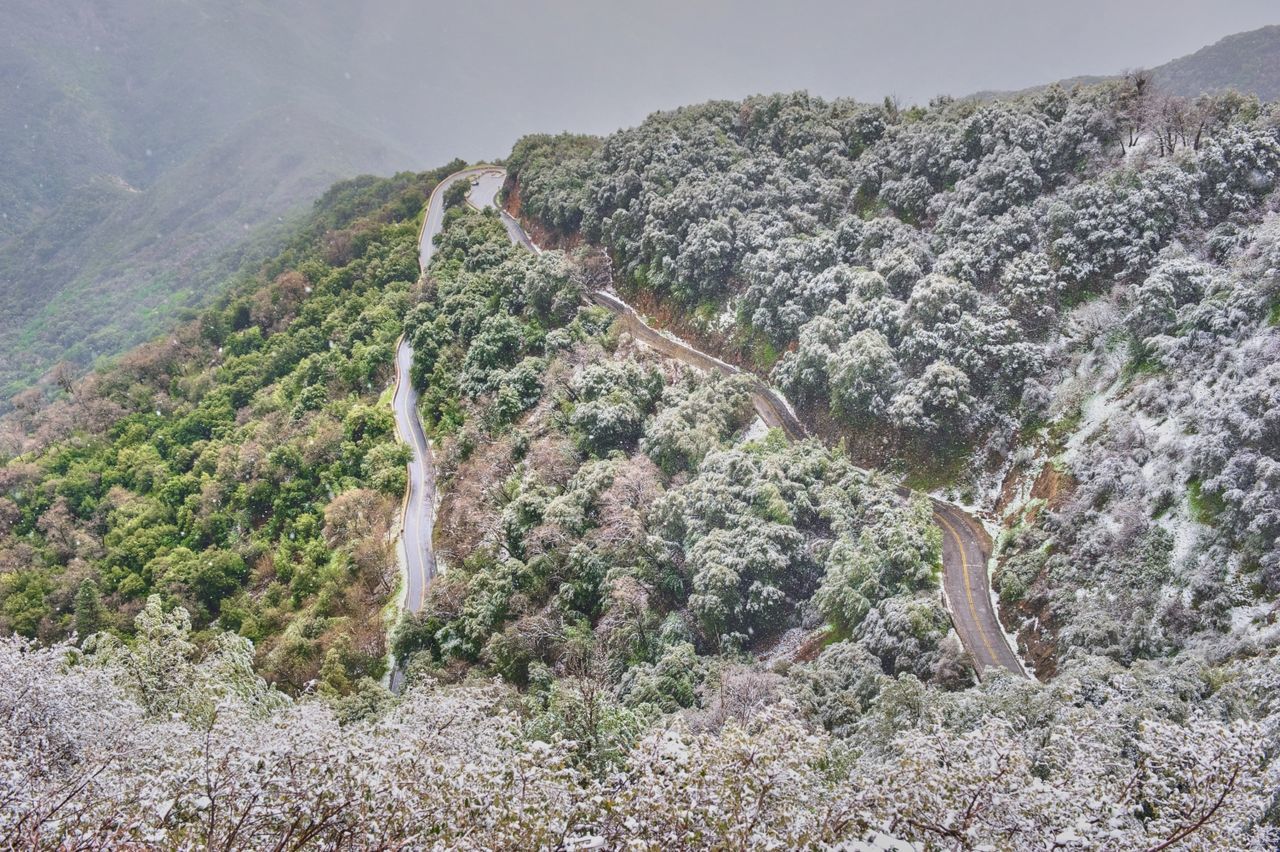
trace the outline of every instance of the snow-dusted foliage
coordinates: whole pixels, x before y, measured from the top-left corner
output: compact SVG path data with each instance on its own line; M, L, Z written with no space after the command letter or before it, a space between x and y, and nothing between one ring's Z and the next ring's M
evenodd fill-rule
M1259 561L1268 590L1280 592L1280 342L1273 339L1270 351L1264 353L1270 362L1246 376L1224 396L1221 407L1210 413L1204 438L1196 443L1196 467L1205 477L1201 491L1216 496L1222 503L1221 522L1246 548L1246 552Z
M710 713L723 670L769 648L787 631L813 632L825 621L888 677L904 672L954 687L970 683L973 671L957 646L939 591L940 543L927 502L904 503L893 490L816 440L789 444L778 431L746 430L758 386L749 376L696 372L641 346L597 308L582 307L560 317L553 300L529 301L518 294L586 281L592 274L590 253L542 268L505 252L491 217L464 212L449 215L429 277L435 288L409 316L410 335L427 350L419 365L432 376L423 392L445 483L436 543L450 570L434 579L421 613L403 620L392 644L412 683L428 677L451 682L476 669L495 673L524 689L523 699L539 730L575 731L584 718L608 719L607 734L593 735L573 759L583 767L616 767L646 725L662 714L685 710ZM321 689L351 697L344 713L353 714L377 695L340 678L336 668L321 670ZM503 402L516 370L531 359L539 363L521 406ZM849 269L843 285L876 286L880 274ZM870 393L871 374L845 377L852 392ZM871 344L868 370L877 367Z
M1001 576L1002 597L1033 612L1062 649L1085 648L1124 660L1167 655L1206 641L1220 657L1273 638L1267 613L1280 587L1280 505L1276 501L1280 453L1276 419L1280 406L1280 336L1275 325L1277 219L1272 213L1260 221L1213 229L1199 252L1190 241L1171 245L1158 254L1145 276L1115 298L1114 310L1078 309L1062 340L1064 366L1057 371L1056 414L1073 433L1054 465L1062 493L1048 496L1048 511L1035 499L1007 537Z
M1277 838L1260 824L1279 778L1271 756L1275 745L1274 669L1266 659L1218 673L1216 690L1206 672L1180 671L1167 679L1140 672L1140 680L1093 661L1074 668L1053 688L1004 680L958 696L924 688L913 677L894 682L863 654L862 680L805 677L795 701L773 690L741 692L742 675L721 696L756 694L764 703L740 704L713 727L670 719L628 741L613 739L618 719L582 684L550 712L523 712L507 687L421 684L388 707L342 723L328 703L314 697L263 699L263 688L230 669L220 673L217 696L202 691L200 677L178 679L64 646L39 649L12 637L0 645L0 834L18 848L459 848L796 848L840 844L853 848L965 847L994 843L1004 849L1090 848L1265 849ZM151 658L188 657L189 643L179 615L170 631L141 632L134 653ZM803 707L826 702L855 736L841 740L804 722ZM138 699L161 689L197 714L155 713ZM615 760L594 767L578 758L605 740L619 743Z
M1280 146L1275 110L1229 94L1190 103L1157 99L1133 76L1113 84L994 102L940 100L909 110L789 94L680 109L604 139L530 137L512 152L512 202L562 236L575 231L597 246L535 255L514 247L494 215L451 210L427 276L403 297L422 412L441 467L436 549L448 567L393 635L407 689L395 696L347 663L341 642L287 670L269 662L313 634L347 630L332 590L388 529L369 520L376 492L353 486L309 514L275 501L276 521L311 530L306 571L290 545L254 559L171 546L144 564L159 582L129 628L104 615L92 582L56 599L81 634L76 645L0 640L0 836L14 846L54 848L1276 849L1278 816L1280 519ZM930 503L855 465L851 458L907 465L933 461L998 524L995 590L1042 682L975 667L957 639L939 585L943 546ZM725 340L725 356L770 372L819 438L788 442L780 431L746 429L758 383L674 365L581 296L612 282L644 293L653 311L683 308L695 333ZM0 507L2 618L35 628L44 594L20 561L53 556L69 565L94 539L68 520L82 472L68 456L64 489L30 509L40 470L20 458L6 464ZM250 635L308 594L322 566L328 591L270 647L266 670L304 673L277 689L258 676ZM281 392L296 420L324 407L324 361L308 354ZM112 501L110 547L126 556L155 527L146 502ZM281 605L252 620L241 610L185 611L231 578ZM129 445L111 461L135 488L168 499L152 450ZM362 405L331 431L347 455L374 416ZM217 495L205 485L175 518L194 525ZM403 460L372 449L368 474L398 469ZM251 447L216 468L259 465ZM252 421L262 395L228 413Z
M611 248L631 286L649 289L686 306L726 302L750 332L786 349L773 375L801 401L821 401L848 425L897 436L906 448L945 439L960 446L1043 414L1038 394L1023 399L1028 380L1037 388L1056 351L1053 342L1065 309L1120 282L1147 282L1152 304L1133 315L1134 334L1154 333L1195 281L1174 285L1177 274L1147 275L1159 254L1176 239L1252 214L1280 182L1280 144L1272 114L1231 93L1191 104L1160 98L1138 77L1112 84L989 103L944 99L907 111L793 94L707 104L656 115L595 145L536 136L518 144L514 161L531 211L558 207L572 185L584 235ZM1145 133L1158 135L1160 156L1130 150Z
M990 102L941 100L907 111L792 94L713 103L652 116L640 126L574 150L532 138L517 168L530 200L557 174L573 174L584 235L611 248L626 286L693 310L689 323L717 333L702 317L733 315L738 324L724 348L765 370L804 414L867 461L940 468L971 453L956 485L1004 521L996 580L1009 619L1049 665L1082 650L1128 661L1204 646L1221 656L1274 639L1270 626L1280 585L1280 450L1276 428L1280 374L1280 224L1280 113L1231 92L1190 101L1163 96L1140 74L1111 83ZM827 620L851 631L876 604L858 592L870 573L839 545L818 596Z
M749 407L750 379L744 376L726 377L717 373L706 376L689 376L681 383L665 388L661 410L646 424L641 449L661 468L669 473L696 467L706 455L744 424Z

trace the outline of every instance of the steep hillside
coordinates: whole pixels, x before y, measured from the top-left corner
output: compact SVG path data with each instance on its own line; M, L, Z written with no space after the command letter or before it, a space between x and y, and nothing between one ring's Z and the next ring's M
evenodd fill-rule
M440 173L348 181L324 194L307 220L292 229L285 251L237 282L209 309L72 386L52 404L20 396L19 407L4 420L0 485L0 622L5 630L46 639L69 634L128 630L133 616L152 592L185 604L200 631L216 623L257 642L259 670L286 690L301 690L325 664L354 678L380 676L385 666L385 626L380 615L398 585L389 532L405 482L405 451L395 440L391 414L383 399L391 374L392 352L417 289L417 215Z
M511 156L523 212L551 231L575 232L610 249L625 293L725 355L771 375L809 420L867 464L902 472L911 482L944 486L1008 526L997 577L1008 620L1046 677L1060 659L1075 654L1168 659L1189 648L1229 655L1272 633L1280 520L1275 499L1280 450L1273 433L1280 282L1276 277L1280 133L1273 105L1260 111L1232 94L1200 104L1206 121L1166 100L1157 120L1133 80L1067 93L1061 89L987 105L961 101L907 112L792 94L685 108L593 144L566 137L524 139Z
M1280 627L1280 113L1237 94L1179 101L1130 80L987 103L942 101L909 110L790 94L680 108L605 138L528 136L512 150L506 200L547 246L532 249L509 219L467 202L468 176L435 194L441 225L426 269L419 269L424 204L453 170L342 182L325 194L276 254L189 321L43 400L27 393L0 425L0 760L0 834L27 846L572 848L743 848L1274 849L1280 834ZM400 336L435 465L437 565L420 611L387 624L398 583L392 538L410 452L395 431L388 386ZM958 638L942 568L973 561L934 526L934 501L897 481L972 507L988 521L1001 610L1036 678L1002 665L979 670ZM785 432L758 418L759 379L693 368L632 312L619 319L615 292L635 301L651 320L760 374L796 404ZM403 669L403 691L384 687L389 645Z
M751 426L750 385L740 377L704 376L639 344L600 307L579 307L593 270L555 252L533 255L512 245L499 219L472 213L457 217L438 245L427 299L406 318L428 429L436 435L444 499L439 511L437 553L450 569L433 583L422 615L405 623L396 641L399 655L436 676L479 664L522 686L542 683L555 668L572 677L606 672L625 715L690 708L719 668L743 653L765 654L791 627L804 637L825 621L869 664L875 653L889 673L912 672L923 680L954 686L973 682L973 672L948 624L938 585L940 540L925 500L902 502L886 484L868 479L843 457L813 441L789 445L782 435ZM869 577L864 566L888 561L893 568Z
M3 467L6 524L0 610L18 629L79 630L77 644L0 639L0 771L17 782L0 798L0 833L34 847L76 842L254 849L297 838L298 846L493 848L919 848L923 847L1265 849L1274 845L1276 709L1274 650L1264 642L1213 660L1194 655L1128 664L1082 653L1064 662L1050 685L993 670L977 685L938 599L938 541L925 500L910 501L814 439L794 443L749 423L748 382L681 367L580 295L611 283L610 261L597 250L529 252L511 242L502 219L453 203L421 287L401 280L414 255L412 218L438 174L336 187L292 252L164 346L140 350L35 424L37 445ZM408 666L406 691L393 696L370 678L377 568L386 565L386 504L404 468L386 433L387 398L372 406L400 327L412 341L422 414L441 458L440 548L447 564L420 615L402 622L394 643ZM91 575L66 602L67 579L94 573L133 621L108 611ZM793 623L809 642L773 642ZM96 412L111 428L73 428ZM523 160L569 165L572 153Z

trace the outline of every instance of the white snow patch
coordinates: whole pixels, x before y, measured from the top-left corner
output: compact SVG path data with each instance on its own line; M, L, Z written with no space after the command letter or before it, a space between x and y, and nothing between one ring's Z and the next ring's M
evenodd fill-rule
M732 329L736 323L738 311L737 308L738 298L734 297L727 302L723 310L714 318L710 324L711 330L718 332L726 332Z
M1120 393L1122 386L1122 379L1116 378L1106 390L1091 396L1083 402L1080 425L1068 439L1063 457L1069 462L1077 457L1085 443L1097 436L1101 430L1123 410L1123 400Z
M1173 547L1170 557L1172 566L1180 566L1190 557L1201 538L1210 528L1191 517L1188 501L1184 499L1183 503L1176 512L1170 512L1156 520L1156 524L1169 532L1173 540Z
M1231 633L1236 639L1250 641L1264 647L1269 647L1280 644L1280 620L1276 619L1277 603L1273 601L1235 607L1229 611Z
M761 662L767 665L777 662L793 660L797 652L813 632L800 627L795 627L787 630L770 646L762 650L758 657Z
M767 436L769 428L762 418L757 416L747 428L741 436L741 442L748 442L761 440Z
M1125 161L1129 162L1140 158L1146 154L1152 149L1154 137L1150 133L1141 132L1134 143L1125 148L1124 155Z
M1271 603L1260 603L1252 605L1232 607L1229 614L1232 632L1242 632L1255 627L1255 622L1264 621L1266 613L1273 607Z

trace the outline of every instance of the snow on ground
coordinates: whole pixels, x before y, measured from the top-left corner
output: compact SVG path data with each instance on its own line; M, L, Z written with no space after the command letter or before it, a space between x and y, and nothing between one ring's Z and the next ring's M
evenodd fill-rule
M1141 132L1138 136L1134 143L1125 148L1124 155L1125 161L1129 163L1141 158L1154 148L1155 138L1151 133L1145 132Z
M1032 498L1032 492L1039 474L1051 461L1043 446L1031 445L1023 445L1016 449L1010 458L1010 467L1016 467L1027 473L1018 477L1014 484L1010 500L1006 511L1016 510L1027 505ZM989 498L993 504L1002 494L998 491Z
M659 334L663 337L684 347L690 350L701 354L718 365L730 372L735 373L742 372L739 368L729 364L718 358L697 348L669 330L664 328L657 328L646 319L645 322Z
M787 410L793 418L799 421L799 418L795 410L790 402L782 392L771 386L767 386Z
M1122 377L1116 377L1106 389L1090 396L1082 403L1080 424L1067 440L1063 457L1069 464L1076 459L1084 445L1095 437L1124 410L1124 401L1122 391L1123 381Z
M1233 607L1229 610L1229 632L1234 643L1252 643L1259 647L1274 647L1280 644L1280 618L1276 618L1280 611L1280 604L1274 601L1265 601L1252 604Z
M1169 532L1173 540L1173 545L1170 557L1171 563L1176 566L1181 564L1192 555L1198 543L1209 528L1190 517L1188 502L1184 500L1178 511L1167 513L1154 522Z
M757 416L742 434L740 441L744 443L754 441L761 440L767 436L768 432L768 426L761 417Z
M760 661L767 665L775 662L792 660L797 652L813 631L800 627L796 627L787 630L770 646L761 650L757 656Z
M715 332L726 333L732 330L735 326L737 321L739 297L735 296L728 301L723 309L710 324L710 329Z

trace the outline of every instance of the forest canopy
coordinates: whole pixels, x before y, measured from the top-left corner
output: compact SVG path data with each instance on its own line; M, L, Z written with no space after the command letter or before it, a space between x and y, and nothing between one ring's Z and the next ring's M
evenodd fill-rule
M300 832L319 845L589 848L613 846L799 848L1273 848L1277 837L1276 596L1280 583L1280 121L1274 105L1231 94L1174 99L1135 78L992 101L939 99L925 107L828 101L801 92L680 108L604 138L531 135L512 150L504 202L546 245L536 253L512 243L502 218L452 198L428 269L418 270L421 211L434 186L455 168L338 184L285 251L195 320L69 387L52 406L27 405L6 419L0 482L0 627L0 715L0 829L30 841L253 847ZM436 464L435 576L420 612L396 614L395 525L408 457L389 410L393 349L401 334L413 349L411 376ZM934 499L965 507L994 538L993 590L1028 673L976 668L951 622ZM665 334L685 336L744 371L708 373L669 358L590 294L615 290ZM808 437L767 428L755 400L770 382L792 403ZM404 667L403 692L383 686L391 658Z

